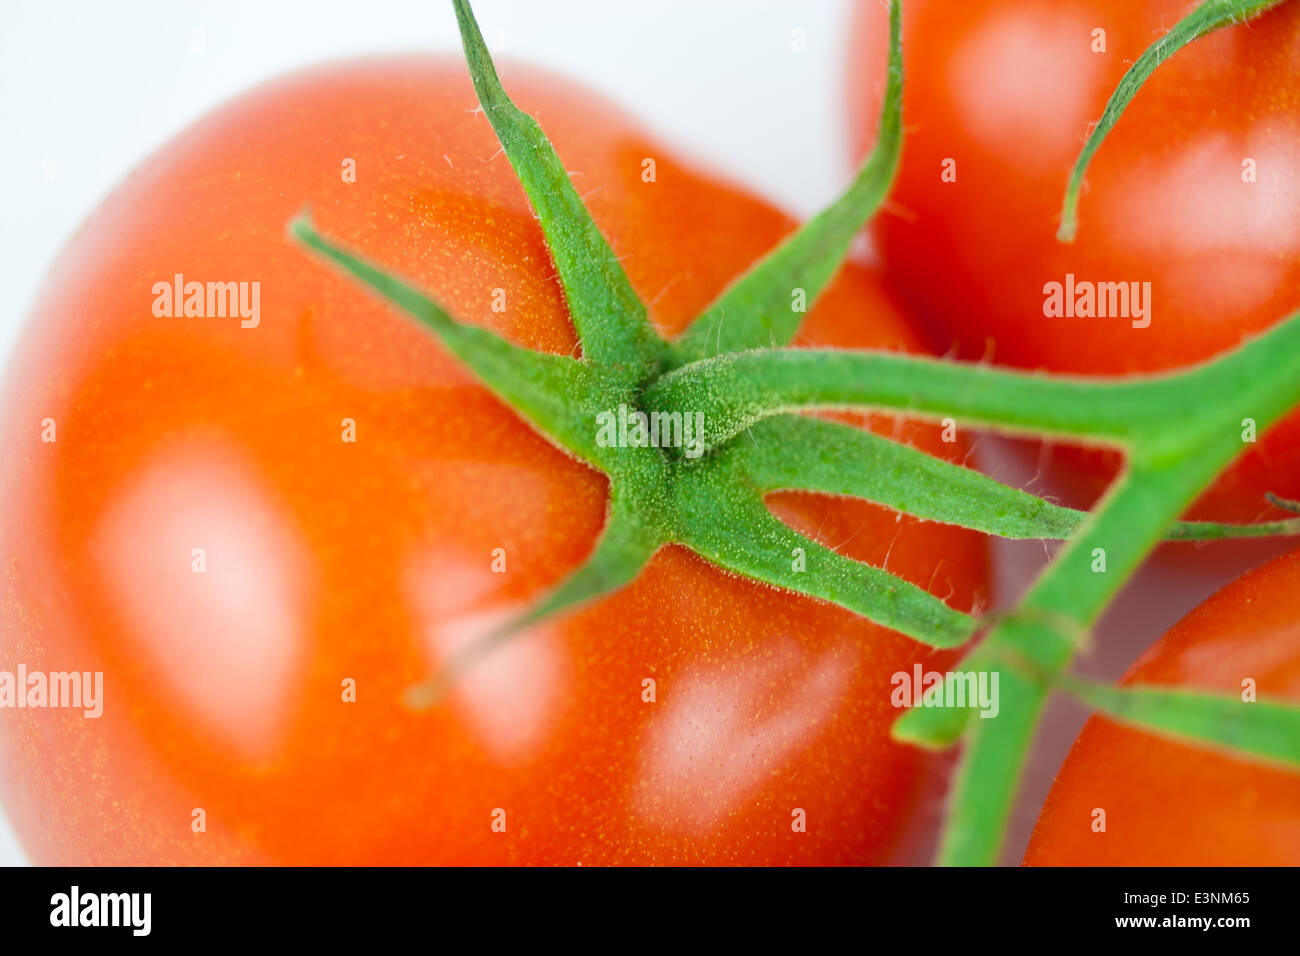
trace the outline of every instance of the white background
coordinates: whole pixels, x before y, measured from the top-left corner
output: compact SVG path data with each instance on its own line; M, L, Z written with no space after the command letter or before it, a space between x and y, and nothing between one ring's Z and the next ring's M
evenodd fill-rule
M0 196L0 253L6 290L0 305L0 356L6 356L39 282L62 245L113 184L187 123L247 87L300 65L361 53L419 48L459 50L451 4L434 0L354 0L182 2L178 0L125 0L111 3L38 0L3 0L0 39ZM577 78L620 104L681 154L728 175L789 211L806 216L833 198L848 180L842 83L849 8L838 0L479 0L475 8L490 44L509 55L543 64ZM1084 668L1111 677L1227 574L1221 567L1214 571L1156 568L1130 587L1098 637L1098 652ZM1057 704L1025 785L1011 852L1016 856L1061 756L1080 724L1080 712ZM1020 590L1045 554L1041 544L999 546L999 595L1004 601ZM1000 446L990 442L981 449L982 460L1004 479L1030 478L1001 462ZM0 819L0 863L21 863L22 855ZM807 51L794 54L790 38L796 28L805 32ZM55 162L54 182L41 180L46 159ZM1233 563L1240 567L1264 553L1256 549Z

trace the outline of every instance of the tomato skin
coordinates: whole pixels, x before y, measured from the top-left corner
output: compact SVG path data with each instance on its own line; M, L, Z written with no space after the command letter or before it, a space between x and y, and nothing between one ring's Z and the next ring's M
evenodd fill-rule
M0 666L105 672L103 717L56 709L0 710L0 794L26 850L37 864L858 863L884 859L908 810L921 758L888 740L890 674L952 660L837 609L725 574L677 548L663 549L632 587L511 645L465 678L445 705L423 714L403 710L398 697L455 645L551 586L588 555L605 518L606 480L530 431L422 330L285 239L285 222L308 204L320 229L433 291L452 313L534 348L569 353L576 346L540 230L457 61L411 57L356 61L303 72L255 90L202 119L134 172L80 230L48 279L6 380L0 432L9 450L0 474L0 545L8 559L0 604ZM595 97L534 71L504 68L505 85L546 128L659 327L673 333L794 224L756 199L689 171ZM984 599L986 555L979 535L913 521L865 504L786 493L772 502L781 516L857 558L882 563L964 608ZM804 344L918 348L918 340L869 272L849 266L808 316ZM155 318L152 285L178 273L197 281L260 281L261 324L242 329L237 318ZM937 454L962 455L931 428L905 425L908 440ZM657 159L657 182L640 181L645 156ZM807 833L791 831L793 808L807 811ZM55 421L57 441L41 441L43 420ZM506 574L491 571L496 548L506 553ZM507 311L491 311L496 289L506 291ZM356 182L340 176L346 158L356 160ZM646 678L656 681L656 702L642 701ZM341 441L345 418L355 423L356 442ZM346 679L355 680L356 702L341 700Z
M1300 773L1248 762L1163 739L1095 715L1088 721L1065 761L1044 806L1024 858L1029 865L1286 866L1300 865ZM1282 556L1237 579L1196 608L1150 648L1121 680L1126 684L1168 684L1240 694L1245 678L1255 679L1258 697L1300 702L1300 619L1294 597L1300 590L1300 550ZM1106 810L1106 832L1091 832L1094 807Z
M1147 81L1094 157L1081 194L1078 238L1069 246L1055 240L1065 184L1086 134L1129 64L1190 8L1184 0L975 0L957 4L918 0L904 7L906 147L890 205L872 224L888 280L928 327L934 347L1013 366L1102 375L1160 371L1205 360L1300 309L1300 156L1300 74L1296 43L1300 9L1288 3L1250 22L1203 37L1171 56ZM1261 439L1203 500L1198 516L1247 521L1271 513L1263 494L1300 495L1300 415L1292 415ZM857 10L849 69L851 141L857 156L875 139L887 28L882 5L865 1ZM1150 326L1136 329L1127 318L1045 317L1044 284L1064 281L1068 273L1082 281L1151 282ZM1096 454L1073 460L1092 472L1112 473L1118 456ZM941 181L942 163L956 159L956 182ZM1092 53L1095 29L1105 30L1106 53ZM1245 158L1254 159L1256 182L1242 182Z

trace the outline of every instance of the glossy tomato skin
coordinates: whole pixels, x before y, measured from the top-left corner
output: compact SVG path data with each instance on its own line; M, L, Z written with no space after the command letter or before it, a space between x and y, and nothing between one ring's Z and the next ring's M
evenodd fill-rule
M1190 9L1184 0L974 0L961 3L916 0L905 5L906 148L889 208L872 223L888 279L929 327L934 347L1016 366L1102 375L1159 371L1207 359L1300 309L1300 118L1300 8L1288 3L1244 25L1216 32L1181 49L1149 78L1093 159L1081 194L1079 236L1069 246L1055 240L1066 181L1084 139L1128 65ZM1201 515L1249 521L1269 512L1263 493L1300 496L1300 416L1294 414L1259 441L1204 499ZM850 127L856 156L875 138L887 27L881 5L865 1L858 7L850 56ZM1133 318L1047 317L1043 286L1071 275L1082 282L1150 282L1150 324L1136 329ZM955 161L955 182L942 179L947 160ZM1104 31L1105 52L1093 52L1099 31Z
M0 533L7 566L0 609L0 660L35 670L103 671L104 712L97 720L66 709L0 710L4 806L35 863L850 863L885 859L912 799L919 757L889 741L891 673L949 659L837 609L724 574L677 548L664 549L627 590L513 643L463 679L444 706L414 714L398 698L449 653L555 583L589 553L605 518L606 480L530 431L422 330L286 240L285 222L308 204L320 228L431 290L455 314L533 348L569 353L576 345L539 228L457 61L394 57L322 67L261 87L203 119L135 171L80 230L48 279L4 386ZM538 72L505 69L505 84L544 125L660 328L673 333L794 224L758 200L685 168L597 98ZM985 549L972 533L912 522L870 505L784 494L772 504L787 519L857 558L881 562L962 608L984 599ZM918 340L868 272L849 267L809 316L804 343L916 348ZM260 320L156 317L153 286L179 274L192 281L260 281ZM963 454L928 428L904 426L908 439L937 453ZM657 160L656 182L641 181L643 158Z
M1087 723L1067 758L1044 805L1024 860L1030 865L1300 866L1300 773L1268 767L1166 740L1095 716ZM1257 697L1300 702L1300 617L1293 597L1300 592L1300 551L1276 559L1229 584L1189 614L1157 642L1132 666L1122 683L1165 684L1240 694L1246 679L1254 680ZM1094 809L1105 809L1106 832L1093 832Z

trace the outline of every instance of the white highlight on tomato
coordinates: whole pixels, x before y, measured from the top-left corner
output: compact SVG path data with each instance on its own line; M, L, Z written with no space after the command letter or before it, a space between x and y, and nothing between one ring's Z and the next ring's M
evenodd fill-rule
M1016 143L1019 171L1057 175L1069 168L1081 146L1081 129L1095 117L1096 87L1103 82L1104 57L1091 51L1092 18L1065 0L1052 0L1051 4L1022 9L1012 5L963 40L949 64L949 81L955 106L973 134L992 147ZM1052 109L1044 111L1043 102L1052 102Z
M307 635L305 573L311 559L311 550L263 480L231 444L216 439L179 444L160 452L109 499L90 543L110 595L138 644L138 650L156 678L160 695L172 697L174 705L188 710L208 731L247 760L270 757L282 742L297 694ZM195 570L194 550L202 548L201 572Z
M536 755L555 717L568 668L564 656L568 653L556 634L544 626L517 635L492 649L456 680L451 693L451 703L458 715L474 729L487 753L499 763L507 765L524 762ZM524 606L478 610L501 585L500 577L491 572L488 552L473 556L435 547L411 563L406 587L423 639L423 647L431 670L443 667L459 652L522 611Z
M635 798L638 814L665 830L694 835L706 832L813 743L838 706L849 684L851 659L833 649L813 653L790 638L772 639L745 657L693 667L662 686L657 711L644 738L643 760Z
M1114 185L1094 198L1100 216L1117 225L1106 230L1135 261L1157 255L1163 259L1160 291L1164 313L1197 314L1229 320L1239 311L1260 308L1273 298L1300 251L1300 185L1290 173L1300 162L1300 148L1288 123L1275 122L1256 125L1248 141L1224 134L1175 144L1125 166ZM1255 159L1254 182L1242 182L1242 157Z

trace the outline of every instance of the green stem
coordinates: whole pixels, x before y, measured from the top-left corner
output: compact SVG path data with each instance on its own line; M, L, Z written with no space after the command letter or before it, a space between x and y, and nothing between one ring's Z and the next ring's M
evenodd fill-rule
M1245 756L1294 771L1300 766L1300 708L1290 703L1261 700L1244 701L1240 694L1222 694L1148 685L1118 687L1062 676L1057 684L1094 709L1126 724L1145 730L1152 730L1202 746L1215 745L1233 757Z
M644 305L639 299L616 256L587 211L557 153L535 120L517 108L505 93L467 0L453 0L469 70L481 105L538 216L565 292L571 317L586 356L597 362L626 365L636 381L665 361L669 349L649 323Z
M500 627L484 635L456 655L444 668L424 682L409 689L405 696L406 705L414 709L425 709L439 702L453 683L496 648L527 629L561 613L568 613L621 589L633 581L668 538L663 529L647 523L635 485L620 483L614 485L606 524L592 554L557 587L546 594L541 601Z
M940 862L959 865L995 864L1035 726L1045 705L1048 689L1039 678L1053 678L1065 669L1078 646L1077 633L1086 632L1174 519L1241 449L1229 436L1215 435L1210 441L1186 446L1180 456L1151 461L1135 456L1129 472L1100 504L1094 518L1067 545L1028 592L1018 615L994 628L977 653L980 666L1000 666L1002 707L997 719L979 721L971 730L954 785L949 819L939 856ZM962 715L933 709L909 711L900 721L900 738L946 740L963 727ZM1300 380L1278 390L1291 392L1291 405L1300 400ZM1234 414L1240 414L1240 397L1227 401Z
M1087 512L1060 506L1018 489L1008 487L975 470L957 465L857 427L803 416L780 415L755 424L742 439L730 443L718 453L739 459L749 481L763 493L794 490L862 498L920 518L959 526L1010 539L1061 539L1070 537L1091 515ZM1299 518L1251 524L1179 521L1166 534L1168 540L1191 541L1279 536L1300 534Z
M975 631L975 620L922 589L885 570L846 557L802 535L775 518L756 493L749 497L730 490L744 485L722 465L683 471L677 478L675 513L679 519L675 539L710 561L728 570L835 604L933 647L956 647L968 641Z
M1300 312L1215 360L1176 373L1118 379L1051 376L896 353L816 349L759 350L720 356L681 367L657 379L646 391L646 403L653 408L704 414L706 448L715 448L766 417L798 411L820 409L897 409L930 418L958 415L962 426L981 426L1008 432L1057 435L1128 446L1141 439L1152 455L1187 444L1189 428L1241 428L1223 415L1190 416L1187 410L1205 405L1205 395L1249 394L1270 383L1270 371L1282 364L1300 365ZM1258 421L1264 414L1249 408Z
M852 185L838 200L799 229L736 281L684 331L674 344L677 364L751 348L785 346L795 334L806 310L811 307L839 269L851 243L886 196L898 168L902 139L902 102L903 80L901 0L890 5L890 43L886 85L876 143Z
M1061 242L1072 242L1078 233L1077 207L1082 180L1095 153L1134 97L1156 68L1186 44L1224 26L1244 21L1278 4L1283 0L1206 0L1147 48L1124 75L1108 101L1102 115L1095 125L1073 167L1066 190L1057 237Z
M934 709L909 711L900 721L900 736L928 736L918 732L932 716L946 718L939 732L950 737L954 717L970 728L950 799L949 816L938 858L945 865L992 865L996 862L1030 743L1048 694L1040 680L1025 674L1020 659L1030 660L1038 673L1057 674L1067 665L1077 644L1077 632L1087 630L1148 551L1162 530L1187 504L1199 486L1189 469L1164 475L1133 472L1122 479L1078 537L1069 542L1024 598L1020 613L993 629L978 653L978 669L990 667L1000 672L1000 711L997 718L969 720L969 713ZM1097 547L1103 549L1107 570L1095 573ZM1045 622L1058 617L1069 624L1069 630Z
M607 393L613 384L601 381L601 371L568 356L537 352L511 344L492 332L455 321L442 308L405 281L382 270L360 256L320 235L304 212L288 225L290 235L346 274L353 277L427 328L502 398L532 423L541 434L567 451L598 467L609 457L596 443L592 417L608 403Z

